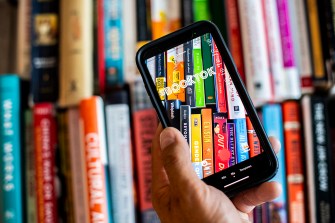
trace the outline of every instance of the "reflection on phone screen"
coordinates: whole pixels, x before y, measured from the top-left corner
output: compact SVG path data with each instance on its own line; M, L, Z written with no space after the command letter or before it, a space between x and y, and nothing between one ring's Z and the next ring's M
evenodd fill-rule
M190 146L190 153L193 166L199 178L207 177L215 173L248 159L261 153L261 147L257 136L228 71L222 58L211 35L208 33L184 43L148 59L146 62L148 69L155 83L160 99L165 107L172 126L180 130Z

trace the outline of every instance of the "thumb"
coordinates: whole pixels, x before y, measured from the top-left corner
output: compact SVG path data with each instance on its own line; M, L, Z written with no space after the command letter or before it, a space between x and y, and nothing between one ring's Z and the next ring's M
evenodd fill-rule
M160 147L162 151L161 154L162 162L169 180L170 184L174 189L179 190L184 190L189 186L198 182L202 182L197 176L192 166L190 154L190 148L188 144L182 135L177 129L169 127L163 130L160 136Z

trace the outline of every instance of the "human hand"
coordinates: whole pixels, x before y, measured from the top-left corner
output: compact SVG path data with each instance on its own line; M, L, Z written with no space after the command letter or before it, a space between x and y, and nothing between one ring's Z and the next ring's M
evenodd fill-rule
M248 221L248 213L252 211L254 207L263 203L275 199L281 192L281 185L275 182L266 182L256 187L243 191L237 195L231 200L221 191L213 187L206 184L198 178L193 168L190 160L189 147L186 141L178 130L174 128L167 128L163 130L160 124L157 130L153 143L152 154L152 193L153 205L162 223L167 223L171 222L176 223L180 222L185 223L189 222L196 223L213 222L234 223ZM277 153L280 148L280 144L278 140L270 138L271 144Z

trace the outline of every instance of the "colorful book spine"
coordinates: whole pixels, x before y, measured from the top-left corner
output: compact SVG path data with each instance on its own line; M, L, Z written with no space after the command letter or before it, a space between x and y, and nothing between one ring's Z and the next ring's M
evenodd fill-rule
M169 33L168 15L169 13L168 8L169 10L169 1L165 0L151 0L151 19L152 35L152 39L156 39L165 35Z
M283 75L285 71L284 69L283 54L282 48L281 37L279 26L279 20L278 15L277 4L276 0L262 0L263 10L264 12L265 30L269 60L272 79L273 92L274 96L274 100L277 101L285 99L287 96L288 89L286 87L286 83L287 79L285 75Z
M286 173L285 154L285 150L281 149L277 156L279 164L279 169L273 180L280 183L282 186L282 194L270 203L269 206L271 221L277 220L284 223L287 222L288 217L287 202L287 192ZM277 138L280 142L283 147L284 147L283 127L281 106L278 104L269 104L262 107L262 112L263 122L264 128L268 136L273 136Z
M184 85L181 84L185 78L184 75L184 63L183 52L184 50L183 45L179 45L179 46L167 51L167 88L169 88L171 92L167 94L167 99L170 100L180 100L181 102L185 102L185 92L186 82L184 82Z
M122 7L124 7L122 0L104 0L104 21L105 43L104 47L105 51L106 88L108 88L117 84L122 84L124 80L124 74L123 65L124 61L123 46L123 32Z
M130 112L128 102L124 102L119 104L110 104L106 106L107 137L108 141L108 150L110 178L112 205L112 210L113 222L118 223L126 222L135 223L135 213L133 191L133 181L132 158L131 146L130 127ZM123 94L127 94L124 92L116 92L114 96L121 98Z
M35 153L36 185L37 220L39 222L50 222L54 223L58 222L55 179L56 175L55 170L56 148L57 144L56 131L55 109L53 104L49 103L40 103L34 105L33 117L34 123L34 133Z
M157 91L159 94L161 100L164 101L165 99L165 92L164 90L166 86L166 70L165 57L165 53L161 53L155 57L155 67L156 71L155 76L155 82Z
M209 5L209 0L193 0L193 7L194 21L206 20L210 20L211 19L211 15Z
M96 18L96 25L97 29L96 40L95 39L97 46L97 59L96 64L97 68L98 88L97 86L99 94L104 94L106 89L106 77L105 56L105 51L104 47L105 41L105 37L104 32L105 34L104 27L104 0L96 0L97 13Z
M213 138L213 134L212 113L212 109L208 108L206 109L202 109L201 111L202 127L201 125L202 135L202 156L203 176L204 178L214 174L214 157Z
M134 169L138 177L137 187L138 203L139 207L140 217L143 222L158 222L158 217L156 213L153 208L152 203L151 184L152 180L151 173L152 175L151 148L151 143L155 134L158 123L156 111L151 108L149 109L144 109L133 112L133 131L135 143L135 161L136 165Z
M182 133L185 139L190 146L191 144L191 109L189 105L181 105L180 108L180 130Z
M261 153L261 149L260 142L258 138L255 130L253 126L249 117L250 116L246 116L247 132L248 139L248 143L250 148L250 154L249 152L250 157L253 157Z
M203 75L204 74L203 69L202 50L201 45L201 39L202 38L198 37L194 39L193 40L193 61L195 81L195 103L196 107L205 107L205 98L204 79L205 79Z
M238 0L225 0L226 13L227 17L227 32L229 37L228 40L228 45L233 58L240 76L244 83L246 83L246 80L244 68L243 54L242 41L240 26L238 7Z
M288 0L277 0L278 18L281 38L284 68L287 79L286 84L288 89L289 89L288 93L288 97L293 98L300 98L301 95L300 78L296 64L294 55L293 42L291 31L291 21L288 6Z
M86 180L87 194L89 207L88 211L89 215L89 222L99 221L100 222L109 222L108 206L109 198L107 192L108 188L107 175L108 171L107 154L105 132L105 126L103 110L103 103L101 98L97 96L95 96L81 100L79 107L80 119L81 139L83 140L84 150L85 174Z
M213 39L212 40L213 59L215 75L216 96L216 100L217 112L223 113L227 112L227 108L226 93L224 81L225 81L225 75L224 64L221 56Z
M0 101L1 105L0 114L0 127L1 125L0 142L1 147L0 154L0 183L1 187L0 194L0 221L5 223L18 222L24 222L23 208L22 205L23 201L22 190L22 168L21 160L23 156L21 146L21 126L20 119L21 115L20 104L20 82L19 77L12 75L2 75L0 78Z
M236 147L236 159L237 163L239 163L248 159L249 159L249 153L250 149L248 143L247 133L246 120L245 118L240 118L238 119L234 119L233 121L235 125L235 129Z
M312 75L313 71L312 64L312 58L310 45L309 41L308 24L306 6L304 0L297 0L295 1L288 1L289 5L291 28L292 35L294 48L294 56L296 60L296 65L298 69L300 76L301 89L302 93L309 93L313 91L313 84Z
M229 166L231 166L235 165L237 160L236 159L236 141L237 139L235 135L235 123L228 122L227 124L228 138L228 147L231 154L230 160L229 162Z
M172 32L177 30L181 28L181 4L179 0L169 0L168 3L168 22L169 32Z
M302 154L303 156L302 147L302 134L300 122L300 107L298 102L294 101L287 101L282 104L283 115L285 143L287 183L288 205L289 222L294 222L299 223L305 222L304 187L304 178L303 163Z
M189 107L195 107L195 87L193 83L194 66L193 65L193 41L191 40L192 41L187 41L184 45L184 52L185 50L184 57L184 67L185 69L184 74L186 78L186 82L188 83L186 89L186 104L189 105L191 106Z
M202 141L201 122L202 124L201 115L199 114L191 114L191 157L192 165L199 179L203 179L202 159Z
M215 173L219 172L220 171L229 167L229 164L231 156L228 145L228 140L227 121L227 117L222 113L214 113L213 115L213 119L214 151L214 155Z
M47 1L32 0L32 19L31 60L32 68L31 72L32 80L32 84L31 88L34 102L46 102L44 101L55 102L58 98L59 86L58 77L59 79L58 68L58 52L59 40L58 36L59 30L58 9L59 1L55 0Z
M202 35L201 38L201 47L202 51L203 67L204 78L205 96L205 101L206 105L209 104L215 104L216 100L215 95L215 85L214 87L215 81L215 77L212 59L213 58L212 49L212 44L211 37L209 33Z
M262 0L238 0L239 11L239 15L241 26L242 41L246 80L246 85L254 104L258 105L273 99L270 78L270 69L269 65L265 33L265 27L262 6Z
M93 5L91 0L79 0L81 1L61 2L61 21L60 56L60 90L59 105L62 107L76 106L80 104L81 99L89 97L93 94L93 60L92 56L93 52L93 45L92 47L93 39L92 29L93 23L93 16L91 10Z

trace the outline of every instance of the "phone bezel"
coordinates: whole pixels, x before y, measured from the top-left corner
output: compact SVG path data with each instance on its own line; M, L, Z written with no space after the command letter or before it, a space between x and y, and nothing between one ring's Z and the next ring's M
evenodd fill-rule
M219 30L214 23L207 21L199 21L172 33L146 44L139 49L136 56L136 62L151 101L164 128L171 126L167 114L158 94L156 87L148 69L145 61L150 58L195 38L207 33L210 33L215 42L235 86L253 125L263 149L263 153L249 159L203 179L204 182L217 188L225 192L228 196L232 196L242 190L264 182L272 178L276 173L278 169L278 163L277 158L273 150L266 134L258 118L256 111L237 70L231 55ZM240 170L251 165L245 172ZM228 188L224 186L232 185Z

